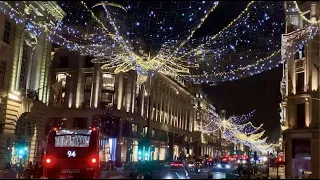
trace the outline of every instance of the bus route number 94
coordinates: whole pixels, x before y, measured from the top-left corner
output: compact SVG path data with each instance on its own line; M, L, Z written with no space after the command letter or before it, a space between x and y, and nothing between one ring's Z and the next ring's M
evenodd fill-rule
M69 151L68 150L67 155L69 158L72 157L76 157L76 152L74 151Z

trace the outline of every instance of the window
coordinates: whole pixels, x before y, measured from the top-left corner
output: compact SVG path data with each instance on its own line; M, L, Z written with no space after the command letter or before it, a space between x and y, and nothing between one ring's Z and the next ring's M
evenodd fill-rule
M94 63L92 63L92 61L93 57L87 56L85 60L84 67L87 68L94 67Z
M305 57L305 47L304 46L300 46L299 49L295 54L295 59L301 59Z
M129 137L131 133L130 128L131 130L130 125L130 123L125 121L124 120L123 125L122 133L124 137Z
M4 42L8 44L10 44L10 39L11 25L9 21L5 21L5 28L4 32L3 41Z
M304 128L305 126L305 104L297 104L297 128Z
M91 89L92 87L92 73L87 73L85 76L85 89Z
M103 74L102 77L102 90L107 90L114 91L115 76L111 74Z
M304 72L299 72L301 73L297 73L296 76L296 93L299 93L304 92Z
M0 63L0 89L3 89L5 85L5 79L6 65L6 61L1 60Z
M26 72L27 66L28 50L28 45L24 42L23 48L22 59L21 69L20 76L19 88L23 90L26 89Z
M87 119L85 118L74 118L74 127L77 128L82 129L86 129L87 127Z
M138 132L138 125L136 124L132 124L132 133L134 134Z
M89 147L90 141L90 136L78 135L65 135L61 136L56 136L55 139L55 147Z
M59 67L57 68L69 68L69 57L60 57Z
M112 105L113 103L113 95L108 93L101 93L101 103L104 105Z

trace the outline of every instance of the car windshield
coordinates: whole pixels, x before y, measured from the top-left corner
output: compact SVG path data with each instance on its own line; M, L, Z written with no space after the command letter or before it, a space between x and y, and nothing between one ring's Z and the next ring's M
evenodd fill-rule
M229 164L229 162L221 162L221 164L225 165Z

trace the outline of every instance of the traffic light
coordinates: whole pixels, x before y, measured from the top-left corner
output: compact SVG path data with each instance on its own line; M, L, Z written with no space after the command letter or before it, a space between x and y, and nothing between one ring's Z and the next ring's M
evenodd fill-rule
M150 142L146 139L142 139L144 140L139 141L138 148L138 161L149 161L150 159Z
M20 141L16 141L15 140L14 145L15 156L18 156L19 159L25 159L27 156L28 152L28 148L26 142L23 140L18 140Z

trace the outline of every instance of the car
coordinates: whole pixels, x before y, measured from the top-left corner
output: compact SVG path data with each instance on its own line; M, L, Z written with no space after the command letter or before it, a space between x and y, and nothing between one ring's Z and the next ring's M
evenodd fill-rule
M231 169L231 164L228 162L219 162L221 163L217 163L216 166L217 168L222 169Z

